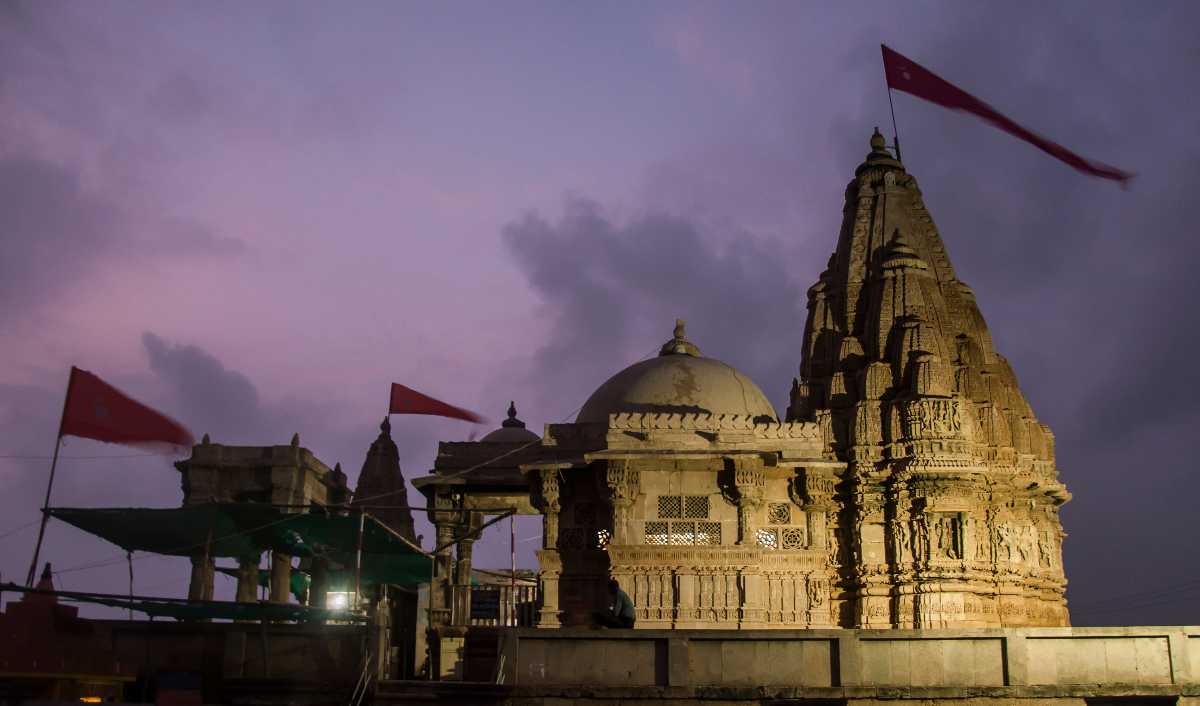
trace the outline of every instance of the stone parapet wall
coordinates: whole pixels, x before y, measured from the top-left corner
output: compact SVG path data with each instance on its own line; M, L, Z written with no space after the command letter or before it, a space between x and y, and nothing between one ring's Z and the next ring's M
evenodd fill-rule
M999 698L1078 698L1100 696L1192 696L1200 694L1200 626L1163 627L900 630L712 631L708 630L620 631L527 629L512 631L501 646L501 682L522 691L582 687L598 695L606 689L667 690L674 695L733 695L749 689L761 697L777 692L779 698L961 698L972 696Z

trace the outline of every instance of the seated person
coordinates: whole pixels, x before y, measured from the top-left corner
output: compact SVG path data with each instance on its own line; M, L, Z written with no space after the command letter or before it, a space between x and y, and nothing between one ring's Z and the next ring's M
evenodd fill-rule
M635 614L633 602L629 597L620 587L619 582L615 579L610 579L608 583L608 598L606 610L594 612L594 618L597 624L603 627L629 629L634 627L635 619Z

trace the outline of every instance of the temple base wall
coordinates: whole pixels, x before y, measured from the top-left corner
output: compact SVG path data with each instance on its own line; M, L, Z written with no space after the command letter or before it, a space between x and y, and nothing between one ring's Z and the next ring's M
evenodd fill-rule
M734 703L833 702L865 706L884 701L952 702L956 706L1049 703L1078 706L1119 700L1126 704L1175 701L1200 696L1200 626L1164 627L959 629L925 630L669 630L515 629L501 638L492 703L521 704L684 703L694 699Z

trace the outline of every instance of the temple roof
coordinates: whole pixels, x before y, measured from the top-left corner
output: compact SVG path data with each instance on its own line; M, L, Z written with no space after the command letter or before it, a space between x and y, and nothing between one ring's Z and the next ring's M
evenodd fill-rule
M584 404L576 419L576 423L608 423L609 415L633 413L736 415L765 421L775 421L777 417L773 406L755 383L731 366L718 360L702 356L699 349L686 338L683 320L677 320L673 338L665 342L658 357L636 363L615 374L599 387Z

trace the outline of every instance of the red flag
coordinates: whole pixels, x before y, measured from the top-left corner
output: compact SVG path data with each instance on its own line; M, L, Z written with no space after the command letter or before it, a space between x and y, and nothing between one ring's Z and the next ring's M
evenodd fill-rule
M1029 143L1080 171L1095 176L1119 181L1124 184L1135 175L1104 164L1088 160L1058 144L1044 138L1017 124L984 102L953 85L921 66L886 46L881 44L886 78L889 89L896 89L953 110L959 110L974 114L996 127Z
M72 366L59 436L69 435L113 443L132 445L162 443L180 447L191 447L195 439L190 432L176 421L157 411L132 399L90 372Z
M400 384L394 383L391 386L389 414L415 414L440 416L464 420L478 424L484 421L482 417L470 411L450 405L444 402L427 396Z

